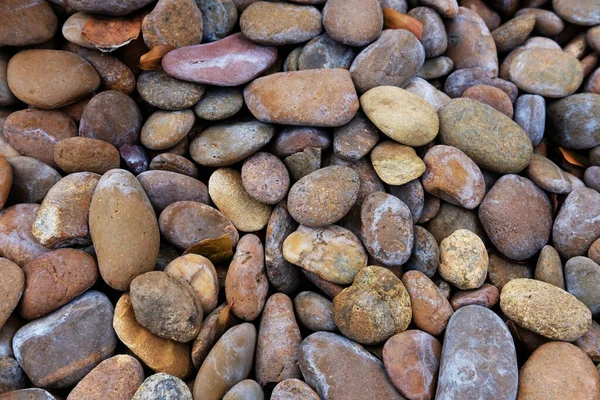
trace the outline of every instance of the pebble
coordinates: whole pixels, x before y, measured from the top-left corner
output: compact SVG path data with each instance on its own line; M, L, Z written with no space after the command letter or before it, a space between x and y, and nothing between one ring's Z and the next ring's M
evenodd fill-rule
M600 325L595 321L593 319L589 331L576 341L575 344L581 349L589 356L592 361L596 363L600 361Z
M506 316L520 326L543 336L554 340L573 341L577 339L587 332L591 323L591 314L588 308L573 295L551 284L531 279L514 279L506 284L502 290L500 298L500 307Z
M267 275L270 283L276 290L289 295L295 292L300 283L300 269L288 262L283 255L282 250L282 244L286 237L296 230L298 225L292 218L287 210L286 202L284 201L276 205L270 217L266 228L265 241L265 263Z
M449 320L453 313L452 307L450 303L442 294L438 289L434 282L429 279L426 275L419 271L408 271L402 275L402 281L410 296L411 303L413 314L413 323L420 329L432 335L439 335L445 330Z
M35 387L67 388L73 386L99 363L113 354L117 341L111 323L113 315L113 306L105 295L96 291L89 291L47 316L28 323L17 331L13 339L13 346L15 357ZM60 357L47 357L48 354L60 354Z
M247 378L252 367L257 337L256 329L251 323L243 323L228 330L215 345L200 368L195 380L193 390L193 398L208 400L220 400L233 386Z
M600 94L584 93L566 97L549 105L547 113L548 117L548 136L559 145L571 149L590 149L596 146L600 145L600 135L595 127L600 123Z
M518 367L514 342L508 329L500 317L485 307L470 305L459 309L453 315L447 327L442 350L436 398L442 400L473 397L478 398L516 398L518 386Z
M479 208L479 218L490 240L501 253L511 259L519 261L527 260L539 251L549 240L552 227L552 206L545 193L531 181L516 175L508 174L499 179L485 197Z
M196 295L204 316L206 316L214 310L217 306L219 290L219 285L217 273L212 263L209 259L198 254L189 253L176 258L167 265L164 271L169 274L184 279L190 284Z
M433 9L442 16L446 18L452 19L456 17L459 10L458 5L456 0L424 0L420 2L425 6L431 7Z
M228 304L231 304L231 312L240 319L247 321L252 321L256 319L262 311L266 301L269 285L264 263L264 251L260 240L256 235L248 234L241 238L236 248L236 251L227 272L225 283L225 292Z
M542 36L554 36L559 34L564 30L565 25L562 19L558 15L551 11L538 8L523 8L515 14L516 17L530 13L535 16L535 26L534 30Z
M498 88L487 85L476 85L468 88L463 92L462 97L466 97L474 99L490 106L501 112L512 119L513 117L513 106L511 100L505 92Z
M275 386L271 395L271 400L292 400L296 398L307 400L320 400L320 398L316 392L308 385L305 382L298 379L287 379L282 381Z
M396 197L406 204L410 210L413 223L417 223L423 211L425 195L420 179L415 179L405 184L397 186L389 186L389 193Z
M599 182L599 177L600 167L595 166L591 166L586 169L584 175L584 179L586 186L587 186L597 191L600 187Z
M473 11L464 7L459 7L457 15L447 24L446 28L449 39L446 55L451 58L456 69L479 67L494 74L498 73L498 59L495 42L490 32L481 17Z
M422 146L432 141L437 136L439 128L439 121L435 108L422 98L401 88L389 86L382 86L370 90L360 97L361 106L367 117L386 135L395 141L408 146Z
M425 172L426 168L425 164L417 155L413 148L390 141L385 141L380 143L371 151L371 161L376 172L379 177L384 182L391 185L402 185L420 177Z
M150 160L146 151L145 148L139 145L133 145L125 144L120 147L119 150L121 158L126 168L130 169L132 173L136 175L141 173L147 171Z
M86 171L103 174L112 169L118 168L120 163L119 151L111 144L102 140L82 137L65 138L54 146L54 161L60 169L69 174L73 173Z
M283 158L304 150L310 147L317 148L325 150L331 147L332 141L330 133L326 130L322 128L310 127L287 127L280 132L273 140L271 148L271 152L277 156Z
M552 5L555 12L563 19L576 25L589 26L600 24L600 11L598 8L598 4L597 0L588 1L584 0L575 0L571 1L565 0L553 0Z
M0 399L5 400L57 400L57 398L47 391L42 389L31 388L27 389L16 390L11 392L0 394Z
M170 76L163 71L144 71L139 75L137 83L137 90L140 95L145 101L154 106L164 110L181 110L189 108L195 105L202 98L205 91L205 86L191 82L187 82L176 79Z
M8 259L0 257L0 293L2 293L0 309L0 327L4 326L21 299L25 286L25 277L21 267ZM0 383L0 391L3 391L1 385Z
M524 43L533 30L536 23L536 15L529 13L525 13L516 16L491 32L499 53L507 53Z
M383 348L383 360L387 374L397 390L409 399L433 399L437 382L437 377L442 349L440 342L428 333L418 330L408 330L395 335L386 342Z
M194 341L191 354L193 363L196 368L200 367L217 341L227 329L239 323L239 320L230 311L223 311L228 307L227 303L224 303L219 306L205 318L200 332ZM222 315L225 315L227 320L223 321Z
M533 153L531 159L527 172L531 180L544 190L553 193L563 194L572 192L572 186L569 179L559 167L547 158Z
M552 39L544 37L535 36L528 39L522 47L522 48L526 49L539 48L555 50L560 50L562 49L560 45Z
M359 175L349 167L339 166L330 166L311 173L294 184L289 191L287 203L289 212L294 219L301 224L313 227L329 225L339 221L350 209L356 201L360 185Z
M3 209L10 194L11 187L13 182L13 171L12 167L10 163L4 156L0 156L0 210Z
M85 37L82 32L87 22L91 20L93 17L89 14L81 12L76 12L67 18L62 27L61 33L67 41L78 46L94 49L95 48L94 44Z
M242 122L229 122L213 125L207 128L194 138L190 144L190 154L193 160L202 166L215 167L229 166L245 159L252 155L265 146L272 139L275 134L275 126L254 120Z
M422 45L414 35L407 30L399 29L389 29L382 32L381 36L374 42L359 53L349 69L358 92L363 93L379 86L389 86L404 87L414 78L422 67L425 59L425 52Z
M369 195L363 200L361 208L361 239L370 255L382 264L390 266L398 266L404 264L411 255L413 247L413 230L411 213L408 207L400 200L393 195L382 192L376 192Z
M208 183L208 191L210 197L217 207L233 224L239 230L245 232L253 232L261 230L267 225L271 212L271 206L259 202L250 196L243 187L242 179L240 173L235 170L228 168L221 168L212 173Z
M283 243L283 255L287 261L315 274L329 282L341 284L348 284L352 282L356 274L367 265L367 254L358 238L351 231L336 225L331 225L319 228L312 228L301 225L296 231L288 236Z
M405 331L410 323L413 313L411 307L411 300L407 291L401 280L388 269L374 266L370 266L360 270L355 276L353 284L335 297L333 301L333 313L335 324L345 337L362 344L372 345L384 342L395 334Z
M222 86L235 86L248 83L273 65L277 57L277 48L255 44L240 33L236 33L220 40L202 45L189 46L171 51L162 59L162 65L166 73L175 78L198 83Z
M174 376L164 373L158 373L148 377L139 387L130 400L143 400L166 399L192 400L192 394L185 382Z
M159 0L152 12L143 17L141 29L146 46L150 49L159 45L170 45L176 48L198 44L202 41L203 33L203 15L197 5L195 0Z
M12 345L12 340L15 333L19 329L27 322L15 315L10 315L6 321L0 329L0 356L14 357Z
M502 64L500 72L500 77L512 82L520 89L526 92L552 98L561 98L573 94L583 82L583 68L580 62L572 55L563 51L534 48L532 49L518 49L509 55Z
M176 202L166 207L160 215L159 222L161 234L171 243L177 247L184 250L197 243L206 239L215 238L228 234L231 242L232 247L236 245L239 239L239 235L235 227L229 219L218 210L208 205L199 202L187 201Z
M12 185L10 189L8 200L9 203L37 203L41 202L48 192L60 179L60 175L55 169L40 161L34 158L22 156L18 156L7 159L12 169Z
M199 172L195 164L183 156L171 153L162 153L152 159L149 165L149 170L164 171L173 172L194 178L198 178Z
M333 151L338 156L349 161L357 161L368 154L378 141L380 136L377 129L373 123L362 114L358 113L349 123L334 130L333 143Z
M290 52L287 56L283 64L283 72L289 72L298 71L298 59L301 52L303 48L303 46L299 46L290 51ZM319 37L315 38L316 39Z
M89 399L90 400L102 400L110 396L111 399L118 400L130 400L144 379L144 374L143 367L137 359L129 355L122 354L111 357L103 361L99 364L82 379L68 395L67 400Z
M552 246L546 245L542 249L538 258L535 271L535 279L551 284L565 290L565 282L563 272L563 268L560 256L556 250Z
M489 260L488 275L490 282L500 290L509 282L514 279L525 278L530 279L534 277L534 270L532 266L527 264L520 264L506 259L494 253L489 253Z
M423 24L421 44L422 43L425 53L426 58L432 58L440 56L446 51L448 43L446 31L442 20L439 14L431 8L427 7L418 7L411 9L407 15L416 19Z
M524 169L529 163L532 151L531 141L520 126L498 111L473 99L465 98L459 98L451 101L439 111L440 127L440 135L442 144L453 146L462 151L481 167L494 172L505 173L517 173Z
M537 146L542 140L544 136L546 117L546 107L544 97L537 95L533 95L525 94L518 97L514 106L514 119L522 128L530 139L533 146Z
M150 202L157 211L161 212L171 204L180 201L194 201L209 204L208 189L204 183L191 177L174 172L166 171L147 171L138 175L137 178L149 198Z
M240 382L235 385L227 392L223 398L223 400L264 400L264 393L260 385L256 381L249 379L247 379Z
M438 57L429 59L426 60L417 75L421 78L430 80L440 78L447 75L451 72L454 67L452 60L450 58L443 56Z
M291 299L283 293L275 293L267 300L261 318L257 341L256 354L256 374L257 382L263 387L268 384L278 383L286 379L301 378L302 374L298 365L298 353L302 337L294 315L294 309Z
M493 10L482 0L461 0L459 4L463 7L468 8L477 13L484 21L489 30L492 31L498 27L501 23L501 18L499 14Z
M436 240L431 233L424 228L418 225L414 225L414 243L412 252L410 257L403 267L405 271L409 271L414 270L419 271L431 278L435 273L439 265L439 248Z
M336 41L349 46L364 46L369 44L378 38L381 33L383 25L383 18L382 7L377 0L330 0L326 4L323 10L323 25L328 34Z
M211 121L219 121L233 116L239 112L244 104L242 92L239 88L217 87L209 87L201 98L194 107L194 111L199 118Z
M199 6L202 13L203 25L203 42L210 42L215 41L225 37L232 33L236 26L238 19L238 12L234 1L230 0L204 0L195 3Z
M0 216L0 256L10 260L22 267L32 260L50 251L50 250L40 244L31 231L31 227L39 207L37 204L26 204L17 204L8 208L4 209Z
M600 94L600 68L597 68L591 73L587 79L583 89L584 92L599 94ZM585 70L584 73L585 75Z
M456 292L451 298L450 303L455 311L463 307L470 305L474 305L491 308L498 303L500 296L500 291L496 286L486 283L484 283L480 288L469 290Z
M321 168L321 149L312 147L308 147L301 152L295 153L285 158L284 162L290 174L292 181L297 181Z
M600 297L597 292L596 288L600 283L600 266L592 260L586 257L578 256L570 259L566 262L564 269L564 273L566 285L566 290L587 306L594 315L600 311Z
M316 37L303 46L298 56L297 65L298 70L314 69L327 68L325 69L345 68L349 68L356 55L355 50L351 47L345 45L334 40L326 33Z
M0 356L0 393L4 393L26 388L27 386L27 381L26 376L16 360L11 357L4 356ZM2 398L1 394L0 398Z
M461 206L467 209L472 209L478 206L481 202L485 194L485 185L483 176L478 166L464 153L455 147L442 145L437 145L428 150L423 160L426 166L426 170L422 178L422 182L424 190L452 204Z
M363 347L339 335L328 332L317 332L305 338L300 346L299 357L299 364L306 382L310 387L315 389L322 399L370 398L368 397L395 400L400 400L404 398L397 392L387 376L382 362Z
M7 69L10 56L4 53L0 53L0 107L3 107L13 105L17 100L10 90L7 80Z
M138 358L146 365L154 371L167 373L183 379L191 375L194 370L190 355L189 345L162 338L152 333L137 322L131 302L130 295L126 293L121 296L116 305L114 314L113 325L115 331L120 341Z
M432 106L433 106L436 112L442 107L450 101L450 97L440 90L437 89L432 85L424 79L417 77L412 79L410 83L405 87L406 90L420 97Z
M597 219L600 214L600 194L593 189L585 188L580 188L572 191L568 196L562 206L554 222L552 234L554 247L563 258L568 259L577 256L585 255L591 245L600 235L600 221Z
M487 275L488 265L488 255L482 240L474 233L466 229L459 229L440 242L440 259L439 272L443 279L453 284L458 288L463 290L480 288L483 284Z
M484 230L475 211L469 210L444 202L437 206L438 210L428 223L428 230L439 244L444 239L449 236L455 231L461 229L466 229L474 233L478 236L485 242L488 240Z
M486 85L498 88L505 92L509 97L512 103L516 100L518 95L518 89L515 84L506 80L498 78L497 75L480 67L458 69L449 75L444 85L444 92L452 98L460 97L468 87L479 85Z
M531 355L521 369L519 379L519 398L530 400L538 398L568 398L578 400L597 398L600 391L600 378L597 370L594 365L584 352L570 343L556 342L551 342L542 345Z
M180 141L189 133L193 126L195 121L195 116L192 110L183 110L181 111L156 111L147 119L141 130L140 140L145 147L151 150L164 150L174 146Z
M255 80L244 89L244 100L250 111L260 121L280 124L334 127L345 125L354 117L359 107L358 99L349 72L343 69L319 69L292 72L276 73ZM319 107L314 107L313 99L319 99ZM321 85L314 85L313 82L321 82Z
M152 1L150 0L124 0L126 1L118 0L64 0L69 6L78 11L82 11L90 13L111 16L120 16L128 14L143 7Z
M126 95L120 92L111 90L102 92L94 96L86 106L83 112L79 126L79 136L106 141L119 149L122 145L132 145L139 140L140 131L142 127L143 119L141 111L133 99Z
M247 159L243 164L241 174L243 186L250 196L263 203L270 204L276 204L284 199L288 191L290 183L289 174L283 162L277 157L269 153L263 152L255 154Z
M158 224L151 204L142 186L131 173L124 170L111 170L102 176L92 198L89 214L89 228L97 257L101 276L108 285L118 290L127 290L132 280L137 276L154 268L158 254L160 238Z
M52 39L57 30L58 20L50 5L45 0L5 0L0 6L0 13L3 17L3 23L0 29L0 47L5 46L24 46L40 44Z
M305 291L297 294L293 302L294 310L298 320L304 327L313 331L337 331L333 315L332 302L326 298L314 292Z

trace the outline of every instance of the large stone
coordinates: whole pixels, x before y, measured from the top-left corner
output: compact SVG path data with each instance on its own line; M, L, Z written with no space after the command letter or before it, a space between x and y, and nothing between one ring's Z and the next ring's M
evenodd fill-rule
M0 14L2 18L0 26L0 47L5 46L25 46L43 43L51 39L57 30L58 20L49 4L44 0L5 0L0 5Z

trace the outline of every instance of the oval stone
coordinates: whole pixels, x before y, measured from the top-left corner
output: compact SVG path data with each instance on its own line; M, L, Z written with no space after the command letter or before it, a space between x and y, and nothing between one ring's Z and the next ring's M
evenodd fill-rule
M171 51L162 59L162 65L166 73L181 80L220 86L236 86L244 84L252 80L269 68L274 64L277 58L277 48L255 44L240 33L237 33L220 40L210 43L185 47Z
M193 126L195 121L195 115L192 110L183 110L181 111L157 111L148 117L141 130L140 141L147 149L154 150L164 150L174 146L184 138L189 133Z
M194 178L198 178L199 173L198 169L194 163L186 158L177 154L171 153L161 153L152 159L149 165L149 170L164 171L174 172Z
M600 24L600 8L599 10L600 3L596 0L553 0L552 3L553 8L560 17L567 21L577 25L590 26Z
M233 386L225 395L222 400L264 400L264 393L260 385L255 381L251 379L246 379Z
M317 391L320 397L327 400L334 399L367 398L397 400L404 398L397 392L387 376L382 362L363 347L339 335L328 332L317 332L307 337L301 344L299 354L299 364L306 382Z
M25 285L25 277L21 268L13 262L5 258L0 257L0 293L2 293L2 302L0 305L0 328L1 330L17 306L23 293ZM0 356L4 356L4 354L0 354ZM3 386L0 383L0 388Z
M89 227L93 244L98 258L98 264L102 277L107 284L115 289L124 291L128 289L131 282L137 275L153 270L158 256L160 236L157 220L151 204L142 186L131 173L124 170L110 170L99 181L91 201L89 219Z
M182 110L194 106L201 98L205 90L203 85L183 81L173 78L163 71L144 71L139 75L137 83L137 91L143 99L152 105L164 110Z
M381 7L378 0L328 0L323 10L323 25L329 35L336 41L349 46L365 46L377 39L381 32L383 25L383 15Z
M41 202L48 192L61 178L60 174L53 168L42 162L34 158L22 156L18 156L7 159L11 166L13 174L11 186L8 199L9 203L34 203Z
M171 204L181 201L192 201L204 203L209 203L208 189L204 183L198 180L188 176L174 172L166 171L147 171L138 175L137 178L146 192L151 203L159 213Z
M294 125L301 125L331 127L341 126L349 122L359 109L359 103L349 71L342 69L320 69L278 73L256 79L244 89L244 100L250 111L256 118L264 122ZM313 82L320 82L320 85L314 85ZM314 99L318 99L316 105Z
M211 121L216 121L225 119L238 113L244 104L244 102L241 88L217 87L209 87L201 98L194 107L194 111L199 118Z
M13 339L13 346L15 357L35 386L42 387L66 388L72 386L79 381L100 362L112 354L117 344L116 337L111 325L114 309L108 298L102 292L90 291L48 315L27 324L17 331ZM48 354L56 354L56 357L48 357Z
M120 16L128 14L143 7L153 1L149 0L64 0L68 5L76 10L96 14L112 16Z
M564 271L566 286L566 290L587 306L593 314L597 314L600 310L600 294L597 289L600 284L600 265L587 257L577 256L568 260L565 265Z
M505 115L491 107L472 99L466 98L461 98L452 100L439 111L441 143L452 146L462 151L481 167L498 173L517 173L524 169L529 163L532 152L531 141L521 127Z
M589 149L594 147L600 145L600 94L588 93L571 95L549 105L547 114L548 122L548 136L558 144L567 148L574 149Z
M56 32L58 24L58 20L51 7L45 0L5 0L0 6L0 14L3 18L0 30L0 46L24 46L44 43L50 40Z
M461 308L454 313L447 327L442 351L436 399L445 400L464 398L495 398L516 399L518 384L518 368L515 348L513 340L509 330L500 318L493 312L484 307L473 305Z
M111 144L102 140L82 137L75 137L62 140L54 146L54 160L58 167L68 174L87 171L99 174L103 174L111 169L119 168L120 162L120 158L118 150Z
M71 52L55 50L34 49L21 51L11 58L8 65L7 76L9 87L13 94L22 101L36 108L49 109L59 108L83 98L97 89L100 84L100 77L94 68L81 57Z
M392 141L384 141L375 146L371 153L371 162L377 174L382 181L390 185L403 185L418 178L425 172L426 168L424 163L418 156L413 148L408 146L402 145Z
M518 98L514 106L514 119L524 130L532 142L533 146L537 146L542 141L545 132L546 114L546 107L544 97L537 95L524 94Z
M243 186L250 196L263 203L270 204L276 204L283 200L287 194L290 184L290 177L284 163L277 157L269 153L262 152L254 155L244 162L241 173Z
M518 325L550 339L566 341L574 341L587 332L591 323L591 314L589 309L573 295L553 285L537 280L520 278L512 280L503 287L500 298L500 306L504 314Z
M36 214L39 208L38 204L17 204L17 205L4 209L0 216L0 256L7 258L22 267L30 261L50 251L50 250L40 244L33 234L31 228Z
M458 288L464 290L478 288L482 286L487 276L489 260L485 246L479 236L466 229L460 229L455 231L449 236L441 241L440 246L440 259L439 272L442 278L451 283Z
M148 377L139 387L130 400L144 400L165 399L192 400L192 395L188 385L180 379L171 375L163 373L158 373Z
M167 0L159 0L153 10L143 18L141 28L143 38L144 42L149 49L161 45L169 45L176 48L198 44L202 41L203 33L203 15L196 1L192 0L181 0L177 1Z
M282 200L273 210L266 228L265 241L265 262L267 275L270 283L277 291L282 292L289 295L295 292L300 283L300 269L288 262L283 255L282 250L282 246L283 242L288 235L295 231L298 225L292 218L287 210L286 202Z
M298 70L315 69L325 68L329 69L340 68L350 68L352 62L356 55L354 49L338 42L333 39L326 33L316 37L310 41L301 49L297 62Z
M326 298L316 293L306 291L298 294L294 300L294 310L298 320L305 327L313 331L333 331L337 330L333 317L332 302Z
M304 177L294 184L289 191L287 204L289 212L294 219L301 224L308 226L323 226L333 224L346 215L357 199L360 183L358 174L352 168L341 166L330 166L316 171Z
M445 330L449 320L453 313L453 309L450 303L438 289L433 281L420 271L408 271L402 275L402 281L409 294L411 303L413 322L418 328L432 335L439 335Z

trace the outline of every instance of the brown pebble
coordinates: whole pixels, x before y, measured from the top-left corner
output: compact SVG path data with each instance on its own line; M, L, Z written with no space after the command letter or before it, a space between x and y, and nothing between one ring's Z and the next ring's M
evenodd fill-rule
M3 327L17 306L25 288L25 277L21 267L8 259L0 257L0 291L1 295L0 300L0 330Z
M462 307L469 305L477 305L489 308L491 308L498 303L500 296L500 292L497 287L487 283L484 283L480 288L469 290L456 292L451 299L450 302L455 311Z
M118 150L111 144L102 140L83 137L75 137L62 140L54 146L54 160L59 167L66 173L82 172L87 171L103 174L111 169L119 168L120 162L120 158Z
M480 238L471 231L464 229L458 229L440 243L440 260L439 271L441 276L447 281L453 284L460 289L474 289L482 286L487 275L488 265L488 255L484 245Z
M0 256L10 260L22 267L32 260L50 251L50 250L40 244L32 233L31 228L36 214L39 208L38 204L18 204L5 209L0 215Z
M328 34L335 40L343 44L351 46L364 46L374 41L380 35L383 25L383 14L378 0L330 0L326 4L323 10L323 25Z
M470 87L463 92L462 97L468 97L479 101L492 107L506 115L512 119L513 117L513 106L511 100L505 92L498 88L487 85L476 85Z
M444 331L453 312L450 302L442 295L435 284L426 275L419 271L407 271L402 277L402 281L408 292L410 297L412 309L412 319L414 324L420 329L432 335L439 335Z
M282 161L277 157L269 153L259 152L248 158L243 164L241 173L242 183L247 193L255 199L263 203L270 204L276 204L283 200L287 194L290 183L290 179L288 171Z
M194 0L159 0L154 9L144 17L141 27L144 41L148 48L152 48L159 45L170 45L174 47L180 47L198 44L202 41L203 31L203 24L202 13Z

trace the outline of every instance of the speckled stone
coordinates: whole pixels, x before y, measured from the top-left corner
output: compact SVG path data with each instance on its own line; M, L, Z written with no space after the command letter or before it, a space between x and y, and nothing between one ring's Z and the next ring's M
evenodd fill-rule
M180 111L157 111L150 115L144 124L141 130L140 139L141 143L148 149L153 150L165 150L174 146L178 143L189 133L193 126L195 121L195 114L190 110L182 110Z
M598 7L599 4L597 0L575 0L571 1L567 0L553 0L552 5L555 12L562 18L567 21L577 25L590 26L600 24L600 11Z
M489 85L476 85L470 87L463 92L462 97L468 97L474 99L490 106L501 112L512 119L514 111L512 103L508 95L500 89Z
M0 329L7 321L19 303L25 287L25 276L20 266L8 259L0 257L0 291L1 295L0 312ZM0 392L2 392L1 385L0 383Z
M376 172L379 177L384 182L391 185L402 185L420 177L425 172L426 168L425 164L417 155L413 148L408 146L402 145L392 141L385 141L378 144L371 152L371 161Z
M212 42L223 38L230 34L235 29L238 18L238 12L234 1L230 0L195 0L202 12L203 26L203 42Z
M216 121L228 118L238 113L244 104L242 90L238 88L218 87L209 87L201 98L194 107L194 111L199 118L211 121Z
M454 310L470 305L476 305L484 307L491 308L499 302L500 292L497 287L487 283L484 283L480 288L463 291L459 291L454 294L451 299L450 302Z
M515 48L525 42L529 35L533 31L536 21L536 16L531 13L523 13L525 14L518 15L504 24L492 31L492 35L499 53L507 53Z
M460 289L474 289L479 287L484 283L487 273L488 265L489 261L487 252L483 243L477 235L466 229L458 229L440 243L440 260L439 271L442 278L451 283Z
M323 24L326 31L333 39L343 44L351 46L364 46L374 41L380 35L383 25L383 14L378 0L329 0L326 4L323 10Z
M563 271L563 266L559 254L552 246L546 245L542 249L538 258L535 271L535 279L552 284L562 289L565 289L565 281Z
M282 246L283 242L287 236L297 229L297 224L292 218L287 210L286 202L284 200L275 206L271 215L266 229L265 242L265 262L267 275L270 283L276 290L289 295L295 292L300 283L300 270L286 260L282 252Z
M287 379L277 384L273 390L271 396L271 400L292 400L295 398L300 398L304 400L320 400L320 398L316 392L307 384L305 382L298 379Z
M305 327L313 331L337 331L333 316L332 304L333 303L326 298L316 293L305 291L297 294L293 301L295 314L300 323Z
M201 99L205 90L205 86L191 82L187 82L176 79L170 76L163 71L144 71L139 76L137 82L137 91L144 100L152 105L164 110L182 110L193 106Z
M56 32L58 23L57 17L48 3L42 0L6 0L0 6L0 13L3 17L2 27L0 29L0 46L25 46L43 43L51 39Z
M349 68L356 55L356 51L351 47L345 45L335 41L326 33L316 37L303 46L297 60L297 69L299 70L324 68L328 69L341 68Z
M514 106L514 119L524 130L534 146L537 146L542 140L544 136L546 117L546 107L544 97L537 95L532 95L524 94L518 98Z
M446 51L448 42L446 31L440 15L431 8L427 7L416 7L409 11L408 16L412 17L419 21L423 24L421 42L425 51L426 58L432 58L440 56Z
M557 101L549 105L547 114L548 118L548 136L559 145L571 149L589 149L594 147L600 145L600 135L596 128L600 122L600 94L588 93L583 94L576 94Z
M453 313L453 309L449 301L438 288L433 281L420 271L407 271L402 276L402 280L410 296L412 311L412 322L420 329L432 335L439 335L445 330L449 320Z
M499 88L505 92L513 103L517 98L519 91L517 87L514 83L498 78L496 74L481 67L473 67L471 68L465 68L457 70L448 76L444 85L444 92L452 98L460 97L467 88L477 85L487 85Z
M527 169L527 173L532 181L538 186L547 192L560 194L569 193L572 191L571 181L569 179L559 167L547 158L537 154L532 154L530 163Z
M572 294L588 307L593 314L597 314L600 310L600 296L596 288L600 285L600 266L592 260L586 257L578 256L568 260L565 265L564 272L567 291Z
M22 267L30 261L50 251L50 250L40 244L31 231L31 227L39 207L37 204L18 204L5 209L0 215L0 256L7 258Z
M174 376L164 373L158 373L148 377L139 387L133 396L131 400L144 400L165 399L192 400L192 394L185 382Z
M363 114L358 113L348 124L335 129L333 140L333 152L340 157L350 161L356 161L368 154L378 141L380 136L375 125L368 120Z

